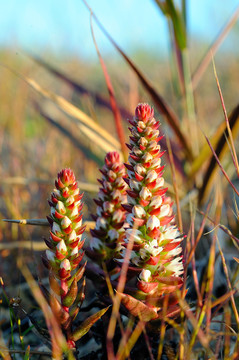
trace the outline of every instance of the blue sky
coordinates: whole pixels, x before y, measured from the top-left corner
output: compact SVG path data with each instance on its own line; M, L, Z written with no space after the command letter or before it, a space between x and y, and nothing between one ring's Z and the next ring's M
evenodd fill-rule
M75 54L88 60L97 58L91 35L89 12L81 0L0 0L0 45L9 46L18 51L24 49L39 54L47 50L55 53L68 55ZM167 24L153 0L88 0L89 4L105 27L120 46L129 54L136 49L149 49L154 48L159 54L164 53L168 43ZM192 37L198 37L210 43L239 4L239 1L233 0L224 1L220 0L188 0L188 11L189 29ZM109 42L95 25L95 33L100 50L105 53L115 53ZM230 36L227 40L229 45L237 37Z

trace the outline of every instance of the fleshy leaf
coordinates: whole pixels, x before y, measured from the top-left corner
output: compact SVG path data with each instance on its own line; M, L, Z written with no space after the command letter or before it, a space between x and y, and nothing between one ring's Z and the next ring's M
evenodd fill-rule
M117 292L121 299L121 302L133 316L138 317L143 321L148 321L153 320L158 318L158 315L153 308L151 308L140 301L127 294Z
M78 289L77 285L77 281L75 277L74 279L67 294L64 298L62 302L64 306L69 307L73 304L76 298Z
M86 320L76 329L74 331L72 336L74 341L77 341L87 333L96 321L98 321L105 313L109 308L109 305L108 307L101 310L91 316Z

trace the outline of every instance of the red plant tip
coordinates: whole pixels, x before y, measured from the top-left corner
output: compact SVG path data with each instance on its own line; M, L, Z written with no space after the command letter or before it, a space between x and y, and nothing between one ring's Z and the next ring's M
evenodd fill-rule
M61 182L65 184L74 183L75 181L75 176L73 172L70 168L68 168L61 170L58 174L58 181L60 180Z
M151 118L154 116L154 109L149 106L149 105L145 103L138 104L135 111L135 117L139 120L143 120Z
M120 161L120 156L118 152L114 151L115 152L110 152L106 154L105 161L105 163L108 167L114 165L112 164L116 163Z

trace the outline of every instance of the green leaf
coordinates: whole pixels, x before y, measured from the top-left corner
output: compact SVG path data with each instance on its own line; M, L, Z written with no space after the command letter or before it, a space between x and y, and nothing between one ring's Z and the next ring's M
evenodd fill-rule
M87 333L96 321L98 321L105 313L109 308L111 306L108 306L108 307L101 310L91 316L82 323L78 328L74 330L72 339L75 341L77 341Z
M140 317L140 320L147 322L148 321L153 320L158 318L158 314L151 308L146 305L142 302L129 295L122 293L117 292L121 299L121 302L133 316L138 317Z
M30 345L28 345L26 351L24 355L24 360L29 360L30 356Z
M69 290L66 295L63 299L62 302L64 306L69 307L73 304L76 298L78 290L77 283L77 281L75 277L71 285Z

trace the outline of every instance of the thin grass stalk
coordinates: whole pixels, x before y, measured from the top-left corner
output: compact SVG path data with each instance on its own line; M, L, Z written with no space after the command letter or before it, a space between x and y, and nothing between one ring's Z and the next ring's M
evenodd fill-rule
M191 252L192 254L191 262L192 266L192 271L194 282L195 287L197 295L198 303L198 305L201 309L202 305L202 297L200 291L199 283L196 269L195 256L195 252ZM192 214L192 208L191 210L191 240L192 246L194 249L195 243L195 230L194 226L195 220L195 214L196 213Z
M209 146L215 158L215 159L219 166L223 174L229 183L230 185L237 195L238 196L239 196L239 192L238 191L234 185L231 181L223 167L218 157L209 140L207 136L204 133L204 135Z
M127 150L123 127L122 124L121 116L120 111L117 104L114 91L109 74L108 73L107 69L100 52L95 38L93 27L92 18L92 13L90 18L91 22L91 31L93 40L99 59L102 68L109 94L111 107L113 112L115 123L116 128L118 136L121 146L121 150L123 154L124 160L125 161L127 161L127 155L128 151Z
M233 154L232 157L233 163L234 163L237 174L238 178L239 176L239 168L237 154L235 149L234 142L230 126L229 122L225 105L221 89L219 81L216 70L214 59L212 58L214 73L217 85L220 98L222 106L225 119L228 132L231 146Z
M224 26L220 32L216 37L214 40L206 53L193 74L192 79L192 88L195 89L201 79L203 74L206 70L211 61L211 57L215 55L215 54L226 37L236 22L238 18L239 14L239 6L238 6L232 15L229 20Z
M236 321L238 330L238 334L239 332L239 317L237 307L235 303L235 300L233 295L233 291L229 276L228 270L223 252L222 251L219 241L217 237L217 242L220 254L222 261L224 272L226 277L227 283L228 288L231 294L230 296L231 300L232 307Z
M121 299L117 292L122 293L124 289L127 277L127 272L129 264L130 256L133 247L134 241L134 235L132 232L132 236L130 236L125 255L124 260L121 271L117 287L117 291L113 299L113 305L112 314L109 323L107 334L107 348L108 358L113 360L115 357L113 348L113 344L112 342L115 331L116 326L117 318L119 311ZM132 229L136 230L136 226Z
M213 287L215 271L214 267L215 263L216 247L217 233L217 229L215 229L215 232L212 240L212 244L210 248L209 258L208 262L207 277L205 301L206 307L206 317L205 332L207 336L209 334L211 319L211 307L212 299L211 299L213 291ZM218 224L220 220L223 201L222 196L220 185L218 185L216 189L216 207L215 218L216 224Z
M163 303L163 314L161 323L160 328L160 335L158 349L157 360L160 360L162 355L164 342L164 338L166 331L166 327L165 323L166 313L168 302L168 297L165 297L165 301Z
M227 334L225 334L224 347L224 354L225 360L229 360L230 356L230 336ZM225 326L230 328L231 322L231 312L229 306L226 306L224 309L224 314Z
M119 360L120 356L121 357L124 352L130 353L130 349L128 348L128 344L127 340L132 332L133 327L134 323L134 321L133 317L130 317L123 335L120 342L116 356L116 359Z
M182 217L180 208L180 204L178 188L176 174L173 157L171 145L168 135L166 139L167 142L169 158L169 161L171 170L173 186L174 191L177 210L178 223L179 229L180 232L183 233L183 228Z
M117 359L118 360L123 360L129 357L130 356L130 352L134 346L136 342L141 334L145 326L145 322L141 321L139 321L129 339L127 343L127 347L124 348L122 353L121 353ZM110 360L112 359L110 358L109 358Z

